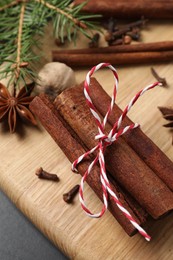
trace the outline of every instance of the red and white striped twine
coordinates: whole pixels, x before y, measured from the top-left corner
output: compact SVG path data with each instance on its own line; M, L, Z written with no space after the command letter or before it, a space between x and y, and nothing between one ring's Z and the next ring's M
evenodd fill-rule
M139 232L148 242L151 238L146 232L136 221L132 216L123 206L116 195L113 191L107 177L105 166L104 154L106 147L116 141L120 136L124 134L130 130L135 128L139 126L139 124L135 123L120 129L121 124L128 112L137 100L141 96L147 91L161 84L157 82L146 87L140 91L136 94L125 108L121 115L115 123L112 129L107 136L104 132L105 126L107 122L108 117L113 108L118 88L118 75L116 70L111 64L107 63L101 63L92 68L88 73L84 85L84 93L86 100L91 112L95 119L98 126L98 133L95 137L95 139L98 139L98 144L93 148L79 157L78 159L73 162L72 167L72 171L77 171L76 166L86 157L90 154L97 150L98 152L96 158L92 161L81 180L79 192L79 198L82 207L88 216L95 218L99 218L104 214L108 207L108 193L111 195L117 206L123 213L126 217ZM90 78L94 72L104 67L108 67L113 73L115 82L114 87L111 103L105 116L102 122L95 108L90 97L89 92ZM84 183L87 177L91 172L92 169L97 162L99 162L100 168L100 180L102 185L103 197L103 206L101 211L97 214L93 214L87 207L85 203L83 193L84 187Z

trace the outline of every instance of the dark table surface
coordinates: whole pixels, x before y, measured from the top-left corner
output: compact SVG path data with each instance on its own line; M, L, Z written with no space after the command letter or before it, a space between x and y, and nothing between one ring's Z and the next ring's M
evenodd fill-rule
M0 192L0 260L32 260L30 259L39 260L53 260L57 259L64 260L69 259L63 255L54 245L35 228L29 220L25 218L25 217L6 196L1 190Z

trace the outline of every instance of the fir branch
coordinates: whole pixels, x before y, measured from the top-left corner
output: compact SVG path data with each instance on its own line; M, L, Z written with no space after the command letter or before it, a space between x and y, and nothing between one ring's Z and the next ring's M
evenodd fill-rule
M54 35L64 41L64 35L70 41L75 41L78 30L87 37L90 37L88 30L97 29L94 23L89 20L98 16L94 15L86 15L81 13L84 3L74 7L71 4L71 0L17 0L13 1L9 0L0 0L0 25L1 23L0 32L0 65L3 64L3 68L0 68L0 79L9 77L8 85L13 85L15 89L22 81L25 85L28 78L34 81L38 80L36 71L33 67L34 64L40 57L34 53L32 49L33 46L39 47L40 37L44 35L44 29L50 20L52 20L54 29Z
M21 6L20 16L19 25L18 32L17 47L17 51L16 66L16 79L20 78L19 77L20 71L20 66L25 67L22 65L26 64L24 65L27 66L28 66L28 63L24 62L26 63L20 64L21 63L20 59L21 51L21 46L22 48L21 43L22 34L23 24L24 18L25 8L25 4L24 2Z
M50 9L54 10L58 13L64 16L65 17L66 17L70 20L76 25L85 29L87 29L87 26L83 23L79 21L79 20L75 18L67 12L53 5L52 5L49 3L43 0L35 0L35 1L40 3L44 5Z
M0 12L3 11L8 8L16 5L20 2L16 0L17 1L14 1L1 7L0 8Z
M31 47L37 45L37 39L34 39L34 35L37 34L39 35L42 31L42 27L46 26L46 19L42 18L41 24L39 14L42 13L42 8L33 11L33 4L29 3L22 3L15 7L9 9L4 12L0 18L0 24L4 25L0 30L0 39L2 39L3 44L0 44L0 64L5 61L6 63L0 71L1 75L1 78L9 77L8 85L13 84L14 87L18 86L20 82L25 82L25 86L28 78L36 81L37 77L36 72L32 74L27 72L30 72L29 67L33 61L39 57L32 52ZM7 16L6 12L8 11L8 23L5 23L5 17ZM15 11L15 16L13 15Z

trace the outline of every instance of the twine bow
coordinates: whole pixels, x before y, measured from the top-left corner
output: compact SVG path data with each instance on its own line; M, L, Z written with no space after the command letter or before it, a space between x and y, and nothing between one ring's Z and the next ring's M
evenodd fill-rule
M82 178L79 191L79 198L82 207L88 216L95 218L99 218L104 214L107 209L108 205L108 193L111 195L117 206L131 223L148 242L151 238L146 232L136 221L132 216L123 206L116 195L113 191L107 177L105 166L104 154L106 147L116 141L120 136L133 129L139 126L137 123L129 125L125 127L120 129L122 123L124 119L128 112L141 95L142 96L146 91L155 87L161 83L157 82L146 87L140 91L133 97L129 103L125 108L121 115L115 123L108 135L104 133L105 126L107 122L108 117L113 108L115 101L118 88L118 75L116 70L111 64L107 63L101 63L92 68L88 73L84 85L84 93L86 100L91 112L95 119L98 127L98 133L95 137L95 139L98 139L98 144L93 148L82 155L76 160L72 163L72 170L77 172L76 166L86 157L96 151L98 152L95 158L91 163ZM90 78L94 72L104 67L108 67L113 73L114 78L115 82L112 96L111 103L105 116L102 122L95 108L90 97L89 92ZM102 209L99 213L93 214L87 207L84 201L83 191L84 189L84 183L87 177L91 172L92 169L97 162L99 162L100 168L100 180L102 185L103 197L103 205Z

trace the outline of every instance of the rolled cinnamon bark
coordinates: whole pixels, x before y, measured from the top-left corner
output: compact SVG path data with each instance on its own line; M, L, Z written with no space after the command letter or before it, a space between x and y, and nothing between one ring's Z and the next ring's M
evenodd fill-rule
M34 114L38 117L42 124L45 128L62 150L70 161L72 162L78 157L85 152L84 146L85 146L70 127L63 119L49 100L43 93L39 97L35 97L31 103L30 108ZM129 211L139 224L145 223L146 219L146 214L144 210L135 202L131 201L131 209L124 196L120 190L116 184L116 186L112 186L112 188L115 193L119 198L123 206ZM136 229L134 227L121 212L111 197L109 197L109 210L130 237L136 233ZM102 190L99 176L100 168L96 165L93 170L92 174L87 177L87 182L101 200L102 200ZM83 175L90 163L90 161L86 160L80 164L78 168L80 174ZM132 207L136 213L134 214ZM138 219L137 214L139 217Z
M65 54L81 54L108 53L117 53L136 52L141 52L166 51L173 51L173 41L164 41L162 42L157 42L145 43L141 43L126 45L113 46L101 47L93 48L73 49L66 49L59 51L56 50L52 51L53 60L55 58L53 57L58 57L58 55L62 53Z
M138 202L152 217L156 219L164 215L173 209L173 194L170 190L160 179L125 142L123 139L119 139L115 143L108 147L105 153L106 166L110 173ZM67 89L56 98L55 105L60 113L61 115L76 133L89 149L93 148L97 144L95 137L98 133L97 125L86 103L81 87L80 86L73 89ZM108 126L108 127L110 131L110 126Z
M149 216L148 214L139 204L129 193L118 184L112 176L112 175L107 172L108 174L108 178L113 187L118 191L125 200L129 206L132 210L133 212L139 220L141 224L146 226L146 224L148 224Z
M122 0L91 0L87 2L87 4L83 7L83 11L93 14L93 13L100 14L107 17L114 16L117 18L121 18L125 19L130 18L139 18L142 16L152 19L157 19L164 18L168 19L173 18L173 2L171 1L159 0L155 1L145 0L128 0L130 1ZM74 3L76 5L83 3L83 0L75 0Z
M115 53L101 53L93 54L95 53L84 54L78 53L80 54L66 54L62 52L58 53L54 53L53 57L53 61L57 61L65 63L69 66L74 67L89 66L93 66L104 61L106 61L112 64L120 65L133 64L140 64L158 62L172 61L173 59L173 51L156 51L150 52L152 51L148 52L137 52Z
M173 191L173 162L153 143L151 139L150 139L144 134L140 128L137 128L132 131L128 132L124 135L122 137L129 145L151 169L155 172L166 185ZM91 78L90 92L91 98L97 110L104 116L111 101L111 99L98 82L95 78ZM111 114L108 119L108 121L112 126L118 118L122 113L122 110L115 104ZM124 120L122 125L123 127L134 123L126 116ZM81 84L81 92L83 88Z

